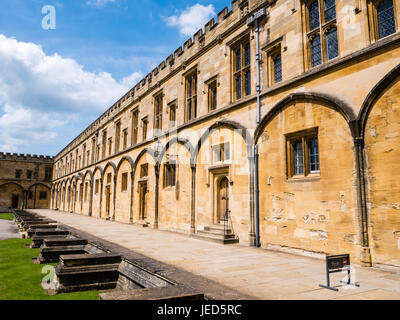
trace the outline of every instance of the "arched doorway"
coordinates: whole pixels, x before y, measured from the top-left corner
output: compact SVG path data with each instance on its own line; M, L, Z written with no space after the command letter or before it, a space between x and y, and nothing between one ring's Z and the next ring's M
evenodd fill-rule
M222 222L226 216L227 210L229 210L229 183L228 178L225 176L219 180L217 187L217 210L216 223L220 223L222 219Z

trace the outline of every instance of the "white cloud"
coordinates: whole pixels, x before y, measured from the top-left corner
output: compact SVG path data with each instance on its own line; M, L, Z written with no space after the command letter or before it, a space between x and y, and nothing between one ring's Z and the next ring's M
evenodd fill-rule
M181 34L186 36L190 36L192 35L201 28L215 15L215 10L213 5L204 6L200 4L194 4L196 5L187 8L178 15L172 16L165 18L165 20L168 26L178 27Z
M107 5L107 4L111 2L113 3L117 0L95 0L91 1L87 1L88 6L89 5L92 5L98 7L103 7Z
M87 122L87 118L94 118L100 114L131 88L143 76L139 73L135 73L118 81L113 78L111 74L104 72L95 73L84 71L82 66L72 59L66 59L57 54L49 56L44 53L41 46L33 43L20 42L13 38L9 38L0 34L0 107L2 111L0 115L0 151L9 151L16 152L19 147L37 143L44 143L56 140L59 129L72 122L79 121ZM55 153L60 150L54 150Z

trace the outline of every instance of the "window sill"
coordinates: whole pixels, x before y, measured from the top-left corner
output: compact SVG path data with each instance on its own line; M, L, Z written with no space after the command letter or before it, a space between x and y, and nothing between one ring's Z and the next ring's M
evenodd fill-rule
M305 175L294 176L287 179L287 182L291 183L300 182L308 182L319 181L321 178L319 174L308 174L310 175L304 176Z

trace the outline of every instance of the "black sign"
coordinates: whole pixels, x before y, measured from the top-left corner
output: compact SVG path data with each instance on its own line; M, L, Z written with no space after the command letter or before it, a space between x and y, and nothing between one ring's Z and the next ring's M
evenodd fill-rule
M341 255L337 255L327 256L326 259L327 267L330 272L335 270L342 271L345 267L347 271L347 269L350 265L350 259L349 254L343 254Z
M343 283L346 283L347 285L360 286L356 283L351 283L350 262L350 255L348 254L343 254L339 255L336 255L326 256L326 274L327 284L325 285L320 284L319 286L323 288L326 288L331 290L338 291L338 289L330 286L330 276L329 278L330 273L334 273L343 271L347 271L348 280L344 282L340 281Z

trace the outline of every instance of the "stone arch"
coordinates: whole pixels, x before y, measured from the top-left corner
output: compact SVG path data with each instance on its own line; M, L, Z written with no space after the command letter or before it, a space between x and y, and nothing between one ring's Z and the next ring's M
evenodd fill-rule
M33 187L39 185L44 186L42 187L46 187L50 192L51 187L43 183L39 182L35 183L29 186L27 190L28 191Z
M146 153L152 156L156 164L157 160L156 158L155 160L154 153L150 148L146 148L142 150L141 151L136 158L134 163L133 172L135 172L137 167L137 165L140 160Z
M255 203L259 207L258 228L261 246L280 246L295 247L303 250L325 252L339 253L339 247L359 259L359 247L355 244L358 238L354 232L358 227L358 206L357 191L356 158L354 150L354 141L357 132L354 127L356 120L352 109L343 102L326 95L315 93L293 93L279 101L262 119L255 132L255 143L258 147L258 171L255 171L259 182ZM312 171L305 159L301 172L294 173L293 143L300 141L303 154L308 157L306 151L308 141L317 137L318 149L318 169ZM352 234L352 239L345 238L347 234ZM318 224L318 232L314 228L314 224ZM284 228L279 224L285 220Z
M108 162L105 166L102 172L102 179L104 179L104 175L108 168L109 167L111 166L113 168L113 172L114 176L115 176L117 172L117 168L115 164L112 162Z
M25 190L22 185L21 185L16 182L10 181L11 182L6 182L2 184L0 184L0 187L2 187L6 185L11 184L15 185L21 189L21 191Z
M189 140L187 139L182 138L178 137L175 137L173 138L167 142L162 151L159 158L160 162L161 162L164 157L166 152L172 145L177 143L182 145L186 147L186 149L190 152L191 158L190 160L191 164L194 164L194 153L195 151L193 146Z
M125 155L127 156L123 156L120 160L116 168L117 175L119 172L119 170L124 161L130 162L129 163L132 171L135 165L135 163L129 155Z
M399 195L400 191L400 165L398 160L400 156L400 138L399 134L400 128L400 64L379 81L366 98L360 112L360 140L364 143L363 152L365 159L364 169L365 181L365 196L368 206L365 210L368 215L366 221L365 232L368 236L372 262L383 265L400 266L400 259L398 254L400 237L400 221L399 217L400 209Z
M235 121L218 121L213 124L206 130L198 141L195 148L193 158L195 163L197 163L197 158L200 150L207 138L211 135L213 131L219 128L229 128L233 130L241 130L241 135L246 143L247 149L247 155L250 156L251 154L251 147L253 138L249 130L241 124Z
M363 103L359 113L358 118L360 125L360 137L365 138L365 130L369 115L373 107L378 100L399 77L400 79L400 64L394 68L379 81L370 92L367 96Z
M306 92L302 93L294 93L290 94L279 102L265 115L256 129L254 135L254 140L256 145L263 131L270 121L276 117L276 115L294 102L307 101L319 103L340 113L344 118L349 125L353 138L357 135L356 129L351 124L356 118L352 109L344 102L338 99L325 94L318 93L312 92Z

